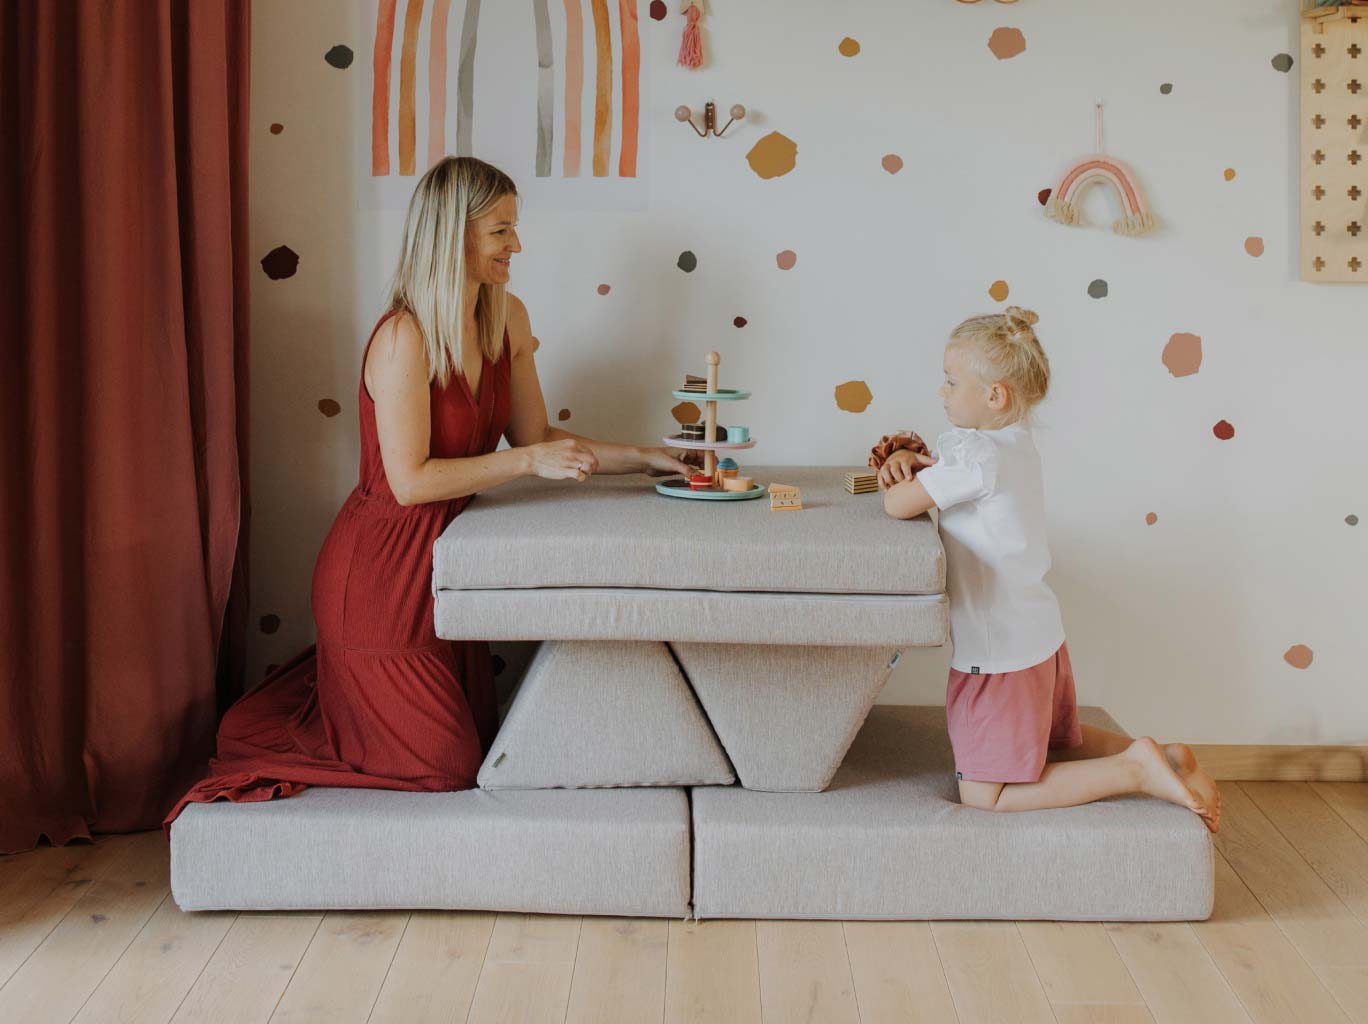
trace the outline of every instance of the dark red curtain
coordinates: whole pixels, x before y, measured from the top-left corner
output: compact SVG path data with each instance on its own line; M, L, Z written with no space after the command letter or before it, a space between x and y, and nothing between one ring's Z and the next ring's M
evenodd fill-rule
M55 844L92 833L154 828L211 754L219 704L240 691L245 632L248 420L248 105L250 8L247 0L0 0L0 538L0 853L29 849L44 836Z

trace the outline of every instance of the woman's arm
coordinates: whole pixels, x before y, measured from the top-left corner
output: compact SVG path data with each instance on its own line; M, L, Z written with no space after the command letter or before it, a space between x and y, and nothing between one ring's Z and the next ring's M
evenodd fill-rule
M426 354L416 326L405 316L396 316L387 321L373 341L363 374L376 408L376 422L382 459L388 483L398 503L406 506L464 497L532 473L550 479L585 479L594 469L594 454L576 442L566 441L505 450L470 458L439 459L430 457L431 427L430 385Z
M511 348L512 408L506 436L510 444L516 447L548 442L577 443L592 452L597 462L596 472L603 474L622 474L648 472L689 474L690 468L664 450L596 440L551 426L547 418L544 398L535 365L530 319L525 305L515 295L508 293L508 329Z

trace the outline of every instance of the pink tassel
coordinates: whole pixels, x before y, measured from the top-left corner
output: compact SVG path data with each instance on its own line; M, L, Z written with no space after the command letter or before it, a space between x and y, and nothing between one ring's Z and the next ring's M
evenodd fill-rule
M685 28L678 60L678 65L690 69L699 69L703 63L703 57L701 31L699 24L700 16L700 7L696 4L692 4L687 11L688 23Z

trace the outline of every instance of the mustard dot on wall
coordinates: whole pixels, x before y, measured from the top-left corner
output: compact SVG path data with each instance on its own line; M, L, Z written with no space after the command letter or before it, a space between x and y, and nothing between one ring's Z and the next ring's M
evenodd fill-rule
M1224 179L1228 182L1234 180L1236 176L1236 170L1227 166L1223 173Z
M779 269L786 271L791 269L796 265L797 259L797 254L791 250L783 250L776 255L776 263Z
M989 295L994 301L1001 302L1007 298L1009 293L1009 285L1003 280L996 280L990 287L988 291Z
M269 634L274 634L279 628L281 624L280 618L274 614L268 614L261 616L259 622L259 627L262 633Z
M602 296L607 296L612 288L609 284L604 283L597 286L597 293Z
M872 393L864 380L854 380L837 385L833 392L837 406L843 411L854 413L863 413L872 401Z
M858 41L850 37L844 37L838 45L839 52L844 56L848 58L858 55L861 51L861 47Z
M541 344L539 340L536 336L532 336L532 349L534 353L539 350Z
M571 418L571 411L567 408L561 408L558 413L558 421L564 422Z
M1013 58L1026 50L1026 42L1024 36L1020 29L1014 28L998 28L991 35L988 42L988 48L999 61Z
M782 176L792 171L796 165L796 157L798 150L796 142L776 130L764 136L748 151L746 158L751 169L762 179L770 179Z
M1264 243L1261 237L1255 236L1249 236L1244 243L1244 248L1247 254L1256 258L1262 256L1264 252Z
M321 399L317 404L319 411L326 417L331 418L337 416L341 410L341 406L336 400L330 399Z
M1147 525L1154 525L1158 520L1157 514L1150 512L1145 517L1145 521Z
M1303 644L1295 644L1288 648L1283 657L1288 664L1297 669L1306 669L1311 665L1314 657L1313 652L1309 647Z
M901 157L895 154L887 154L882 159L881 164L884 170L891 175L896 174L903 168L904 163Z

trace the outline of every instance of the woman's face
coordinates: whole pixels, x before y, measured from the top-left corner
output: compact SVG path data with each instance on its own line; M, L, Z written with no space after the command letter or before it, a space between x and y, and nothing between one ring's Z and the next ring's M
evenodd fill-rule
M501 198L483 216L469 221L467 226L465 259L467 280L474 284L507 284L510 279L510 265L512 255L522 250L516 232L517 198L510 194Z

